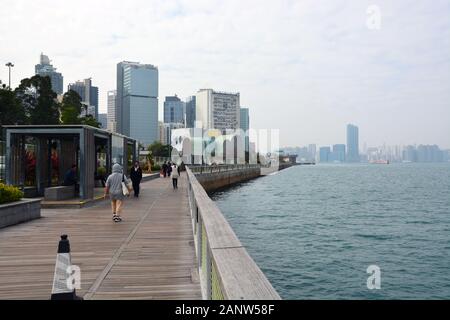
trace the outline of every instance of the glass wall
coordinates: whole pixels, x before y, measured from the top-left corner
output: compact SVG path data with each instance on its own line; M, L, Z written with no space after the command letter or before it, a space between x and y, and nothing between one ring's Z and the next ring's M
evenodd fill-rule
M112 143L111 141L112 148L111 158L112 160L112 165L116 163L117 163L123 166L124 162L123 160L124 152L124 138L120 136L112 134Z

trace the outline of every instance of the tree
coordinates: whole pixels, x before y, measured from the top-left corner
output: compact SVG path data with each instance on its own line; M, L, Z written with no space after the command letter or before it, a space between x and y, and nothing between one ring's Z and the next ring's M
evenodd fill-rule
M155 141L155 142L148 146L148 151L151 152L152 156L159 157L169 157L171 156L172 146L168 145L164 145L160 142L159 141Z
M7 125L26 124L26 120L25 111L20 101L12 90L7 89L3 85L0 89L0 125Z
M49 77L42 77L36 74L35 76L28 78L22 80L18 88L16 88L15 93L17 97L21 102L24 108L25 114L28 119L28 123L34 125L45 125L58 124L60 123L59 104L56 100L57 94L51 89L51 81Z
M82 108L81 98L78 93L72 90L70 90L64 94L63 99L61 105L61 120L62 124L80 124L81 122L80 116Z
M87 107L82 103L81 98L78 93L72 90L70 90L64 94L61 106L61 120L63 124L80 124L87 125L95 127L100 128L101 125L92 115L88 114L85 116L81 117L81 113L83 112L87 113Z
M94 127L99 128L101 127L101 123L98 122L95 118L95 117L89 114L81 118L81 123L85 125L93 126Z

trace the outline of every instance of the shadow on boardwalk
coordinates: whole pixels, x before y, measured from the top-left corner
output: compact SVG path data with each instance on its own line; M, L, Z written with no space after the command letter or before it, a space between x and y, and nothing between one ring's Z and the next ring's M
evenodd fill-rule
M183 173L179 181L179 189L174 191L171 186L171 179L157 179L141 184L141 197L126 199L123 212L124 222L114 223L111 218L109 200L92 207L81 209L52 209L42 210L43 218L0 230L0 299L49 299L51 293L57 246L60 234L67 233L71 244L72 263L81 267L81 289L76 293L86 299L201 299L200 285L198 281L197 268L187 194L186 177Z

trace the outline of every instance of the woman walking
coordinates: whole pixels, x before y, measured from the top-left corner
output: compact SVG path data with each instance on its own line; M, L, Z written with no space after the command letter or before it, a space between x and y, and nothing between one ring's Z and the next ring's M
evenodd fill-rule
M112 212L113 214L113 221L118 222L122 221L121 213L123 204L123 201L125 196L124 192L126 190L130 191L129 185L129 181L125 175L123 174L123 170L121 164L114 164L113 166L111 175L107 178L104 197L106 198L108 194L110 195ZM124 182L126 187L124 190L122 186L122 182Z
M136 161L133 168L131 170L130 175L130 179L131 177L134 193L134 197L139 197L140 187L140 183L142 179L142 171L141 169L138 161Z
M174 189L178 189L177 182L178 182L179 172L176 164L174 163L171 168L171 174L172 178L173 186Z

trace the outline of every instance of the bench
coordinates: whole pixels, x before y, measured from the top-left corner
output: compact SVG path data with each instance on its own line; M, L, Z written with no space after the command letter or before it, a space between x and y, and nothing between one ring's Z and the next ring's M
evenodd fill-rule
M74 198L75 194L75 186L73 185L71 186L61 186L51 187L45 188L44 195L44 199L47 200L53 201L64 200Z

